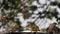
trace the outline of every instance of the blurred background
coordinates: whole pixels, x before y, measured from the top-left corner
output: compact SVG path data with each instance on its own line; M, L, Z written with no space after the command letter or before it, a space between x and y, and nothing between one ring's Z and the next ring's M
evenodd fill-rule
M19 31L25 32L55 32L53 33L58 32L60 32L60 0L0 0L0 31L3 32L21 32ZM50 30L51 30L52 31L50 31Z

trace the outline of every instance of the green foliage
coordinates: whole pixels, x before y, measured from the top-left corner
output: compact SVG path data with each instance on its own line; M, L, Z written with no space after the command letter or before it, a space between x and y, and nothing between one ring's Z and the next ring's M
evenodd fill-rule
M57 18L58 12L57 13L56 9L49 8L48 11L48 13L46 15L47 18L52 19L52 17L53 17Z
M30 6L30 10L35 11L37 8L37 6Z

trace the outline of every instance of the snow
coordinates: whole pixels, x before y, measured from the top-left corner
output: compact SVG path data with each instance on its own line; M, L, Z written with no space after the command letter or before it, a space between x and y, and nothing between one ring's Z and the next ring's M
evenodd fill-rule
M59 7L57 6L50 6L52 5L48 6L53 9L55 9Z
M38 7L42 6L36 2L38 1L33 1L32 5L34 5Z
M39 8L37 9L39 12L43 12L44 8Z
M55 0L49 0L52 2L57 1Z
M39 22L41 23L39 27L41 28L39 29L44 29L45 28L46 29L50 24L51 20L50 20L46 18L45 18L41 21L43 22Z
M46 4L46 0L40 0L38 1L42 4Z
M21 23L21 24L22 27L26 27L27 25L27 21L29 20L26 19L24 20L22 13L18 13L18 18Z
M36 10L32 13L37 14L40 12L37 10Z
M60 14L60 8L56 8L58 13Z

